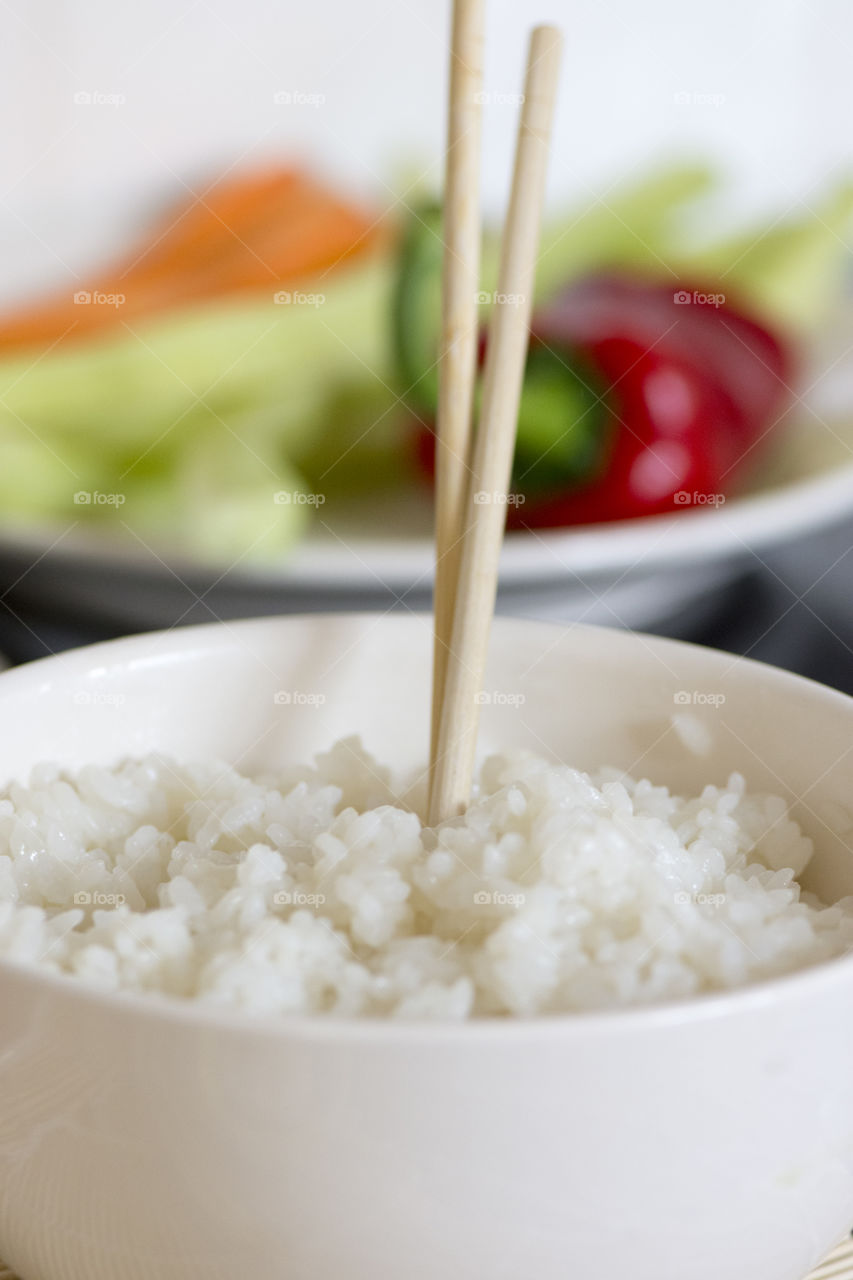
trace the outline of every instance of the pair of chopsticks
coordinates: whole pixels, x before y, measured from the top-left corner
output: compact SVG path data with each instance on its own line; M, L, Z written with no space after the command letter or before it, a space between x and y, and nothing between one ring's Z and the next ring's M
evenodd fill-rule
M450 94L445 181L442 310L436 450L436 566L429 820L433 825L464 811L470 799L479 717L479 703L495 599L528 337L552 121L559 73L562 39L557 28L542 25L531 32L509 205L502 239L499 272L489 330L478 429L473 432L473 411L477 369L480 218L479 181L484 0L455 0L452 32Z

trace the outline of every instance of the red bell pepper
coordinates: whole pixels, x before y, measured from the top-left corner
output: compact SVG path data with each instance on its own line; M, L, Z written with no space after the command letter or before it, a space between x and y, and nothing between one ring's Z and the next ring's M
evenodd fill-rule
M589 523L672 511L681 506L719 503L776 423L791 397L792 357L784 342L718 294L605 274L572 285L533 318L531 351L542 348L575 367L580 357L603 384L599 430L609 440L598 467L576 484L526 493L524 472L515 475L515 484L528 500L516 511L514 523L537 526Z
M583 524L671 512L685 506L719 504L739 476L755 459L791 398L794 359L786 343L720 294L626 275L600 274L572 283L534 315L519 421L512 489L524 499L508 509L510 525L540 527ZM432 471L433 438L428 432L419 439L418 452L424 469ZM421 380L419 410L428 415L434 408L432 383ZM417 348L405 373L413 383Z

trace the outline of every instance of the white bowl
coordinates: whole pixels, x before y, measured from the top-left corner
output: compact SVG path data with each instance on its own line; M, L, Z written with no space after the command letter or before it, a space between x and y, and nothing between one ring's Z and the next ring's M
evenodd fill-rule
M268 1023L183 1003L101 995L60 977L0 964L0 1252L25 1280L433 1280L615 1280L800 1280L853 1222L853 958L735 993L646 1010L462 1026L298 1019ZM150 635L74 652L0 675L0 777L21 776L43 757L74 766L158 748L185 757L223 756L245 768L303 758L342 734L360 730L369 748L402 767L423 759L427 719L429 622L425 617L351 617L249 622ZM587 767L610 761L678 787L743 771L752 785L784 792L818 845L809 883L828 899L852 892L853 700L795 677L723 654L638 635L499 620L495 626L487 688L525 696L483 707L482 748L521 742ZM694 715L708 751L692 757L671 725L673 711ZM326 697L280 704L276 690Z

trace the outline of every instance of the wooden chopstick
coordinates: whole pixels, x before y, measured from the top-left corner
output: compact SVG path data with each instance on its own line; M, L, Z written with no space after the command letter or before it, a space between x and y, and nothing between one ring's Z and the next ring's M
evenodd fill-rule
M443 219L444 256L443 261L441 335L438 370L438 407L437 411L433 689L430 753L430 778L434 770L461 551L461 541L471 453L471 427L477 359L480 238L480 154L483 48L485 0L456 0L453 6Z
M499 562L527 347L551 128L559 73L562 39L556 27L536 27L531 36L509 207L502 241L498 288L489 333L480 422L475 439L466 506L466 521L439 733L438 752L431 791L429 821L434 824L464 811L470 799L479 716L479 704L497 588Z

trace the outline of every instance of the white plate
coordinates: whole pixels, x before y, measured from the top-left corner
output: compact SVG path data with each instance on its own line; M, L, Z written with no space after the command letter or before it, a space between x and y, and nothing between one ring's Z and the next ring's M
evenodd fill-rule
M853 367L846 353L853 322L838 325L807 380L813 387L756 466L753 483L721 506L675 509L671 515L571 529L510 532L506 538L501 565L501 609L517 614L648 628L715 591L739 572L746 559L799 540L853 513ZM22 536L0 535L0 576L5 585L23 582L28 606L122 630L261 613L359 608L429 607L432 573L431 503L426 489L344 504L331 497L318 511L312 531L288 556L267 565L204 565L127 535L124 540L79 525L72 529L53 528Z

